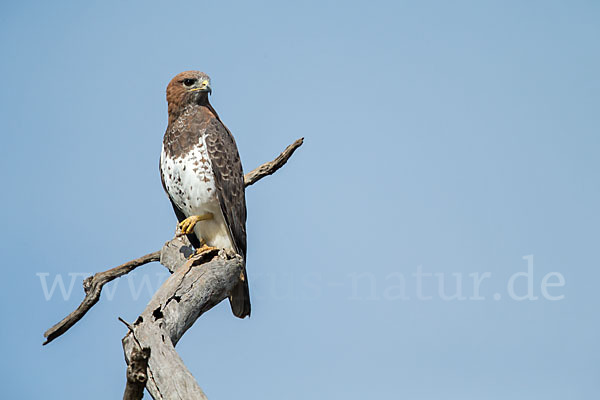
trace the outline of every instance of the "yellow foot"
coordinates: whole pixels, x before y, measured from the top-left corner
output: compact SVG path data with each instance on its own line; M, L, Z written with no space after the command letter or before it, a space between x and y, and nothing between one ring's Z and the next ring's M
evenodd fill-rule
M201 237L199 241L200 243L200 247L196 249L193 253L188 256L188 258L193 258L193 257L202 253L206 251L210 251L216 248L207 245L205 240L202 238Z
M213 213L205 213L207 214L191 216L180 222L178 225L179 232L176 236L180 236L193 233L196 223L205 220L209 220L213 218Z
M202 245L200 248L196 249L196 253L194 254L198 255L207 252L218 250L218 248L212 246L208 246L206 243L202 243Z

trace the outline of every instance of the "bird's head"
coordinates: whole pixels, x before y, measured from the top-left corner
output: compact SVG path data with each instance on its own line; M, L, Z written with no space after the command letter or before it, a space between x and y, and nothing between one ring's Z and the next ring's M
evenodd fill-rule
M208 102L208 96L211 92L210 79L208 75L199 71L185 71L175 76L170 82L167 87L166 94L170 114L182 109L187 105L192 103L201 104Z

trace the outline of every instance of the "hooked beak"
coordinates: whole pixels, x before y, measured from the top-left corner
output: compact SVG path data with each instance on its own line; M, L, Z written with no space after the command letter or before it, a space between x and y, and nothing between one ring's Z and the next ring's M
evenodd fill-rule
M212 93L212 90L209 85L209 81L207 80L205 80L201 82L200 86L196 88L190 89L190 92L194 92L197 91L202 92L206 92L210 94Z

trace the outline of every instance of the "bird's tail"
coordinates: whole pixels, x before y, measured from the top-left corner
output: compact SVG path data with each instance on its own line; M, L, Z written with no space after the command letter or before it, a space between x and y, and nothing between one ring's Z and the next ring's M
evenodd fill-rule
M232 311L235 316L239 318L245 318L246 316L250 316L251 310L250 298L249 291L248 281L246 271L244 267L242 274L243 279L240 280L233 289L229 298L230 303Z

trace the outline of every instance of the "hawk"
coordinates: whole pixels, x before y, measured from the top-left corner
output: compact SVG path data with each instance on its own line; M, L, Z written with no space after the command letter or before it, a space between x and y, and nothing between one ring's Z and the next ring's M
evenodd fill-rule
M186 234L194 247L200 252L213 248L226 249L242 256L245 264L246 252L246 211L244 177L240 158L234 138L211 105L208 96L211 92L210 79L205 73L197 71L186 71L175 76L167 86L166 94L168 105L168 126L164 136L160 160L160 169L162 185L170 200L179 223L178 226L182 234ZM245 268L229 298L233 314L241 319L249 315L251 310L247 277Z

